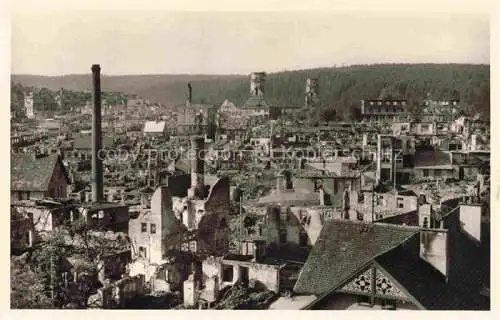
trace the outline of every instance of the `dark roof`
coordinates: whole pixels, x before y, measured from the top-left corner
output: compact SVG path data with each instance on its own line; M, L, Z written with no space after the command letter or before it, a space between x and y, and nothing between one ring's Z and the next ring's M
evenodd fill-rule
M78 149L82 150L83 149L91 150L92 148L92 136L90 135L76 135L74 141L74 149ZM114 143L114 138L110 136L107 136L103 135L102 144L103 148L105 149L109 149L113 147Z
M414 163L415 167L436 166L451 165L450 157L448 153L441 151L417 151L415 154L415 161Z
M377 220L377 222L395 224L400 225L417 226L419 225L418 216L418 211L412 211L410 212L409 212L393 216L386 217L381 219Z
M490 163L490 153L470 153L471 158L479 160L482 163Z
M392 249L419 232L416 228L405 227L385 224L370 224L345 220L332 220L326 222L305 264L294 289L296 293L321 295L333 290L347 280L355 273L372 261L375 257Z
M450 238L448 282L446 282L444 276L425 261L419 258L419 238L415 237L406 244L376 258L375 261L397 281L426 309L453 310L488 310L490 306L490 298L479 294L486 288L490 289L490 234L489 223L483 223L482 230L482 240L481 245L471 239L460 230L458 211L444 218L444 227L448 229L448 234Z
M418 197L418 195L412 190L405 189L400 187L401 186L397 186L398 190L397 191L397 195L402 196L411 196Z
M11 156L11 191L42 191L44 192L48 190L48 186L53 174L57 161L64 169L64 166L59 155L55 154L35 158L33 154L17 153L13 153ZM67 173L65 172L68 183Z
M243 108L247 108L264 107L269 107L263 97L255 96L250 96L245 103L244 102Z

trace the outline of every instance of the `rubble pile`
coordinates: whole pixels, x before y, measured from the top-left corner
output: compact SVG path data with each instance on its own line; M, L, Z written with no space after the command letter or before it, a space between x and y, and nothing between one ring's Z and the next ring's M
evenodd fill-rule
M271 291L260 291L246 287L239 283L237 283L230 288L223 294L222 298L214 307L214 309L226 309L235 310L239 309L252 310L260 310L267 309L272 302L277 298L277 294Z

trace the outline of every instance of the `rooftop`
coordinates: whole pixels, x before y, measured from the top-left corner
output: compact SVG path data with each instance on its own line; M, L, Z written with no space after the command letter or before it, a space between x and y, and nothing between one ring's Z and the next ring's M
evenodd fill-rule
M257 96L250 96L246 101L243 106L243 108L247 108L264 107L269 107L263 97Z
M14 191L18 190L23 191L42 191L44 192L48 190L48 186L53 174L55 167L58 161L63 167L61 159L58 154L47 155L35 158L34 154L22 153L13 153L11 156L11 190ZM69 183L69 179L66 172L65 173Z
M336 288L344 282L355 272L360 270L376 257L392 249L406 241L419 232L417 228L375 223L369 224L345 220L330 220L325 222L320 234L304 266L301 274L295 286L294 291L301 294L308 294L321 295Z

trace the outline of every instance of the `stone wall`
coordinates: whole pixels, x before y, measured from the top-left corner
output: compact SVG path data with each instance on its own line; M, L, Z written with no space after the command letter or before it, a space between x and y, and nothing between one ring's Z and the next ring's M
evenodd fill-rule
M247 261L227 260L223 260L222 265L222 269L233 266L233 279L230 283L222 279L222 283L221 287L233 284L242 279L244 272L243 268L248 269L248 277L249 285L253 286L256 288L264 290L270 290L275 292L279 292L279 283L280 266L263 264Z
M230 200L230 186L228 177L223 177L218 180L211 189L208 197L205 203L205 211L198 224L198 245L201 250L210 254L217 255L222 255L228 252L229 246L229 224Z
M459 178L458 174L458 170L453 169L453 170L434 169L416 168L414 170L414 178L418 181L422 181L442 179L448 178L449 179L457 179ZM426 177L424 174L424 170L428 170L428 174ZM435 170L439 170L440 174L436 176Z
M100 296L102 300L102 306L104 309L125 308L129 302L136 297L144 294L144 275L136 275L136 276L124 278L100 289Z

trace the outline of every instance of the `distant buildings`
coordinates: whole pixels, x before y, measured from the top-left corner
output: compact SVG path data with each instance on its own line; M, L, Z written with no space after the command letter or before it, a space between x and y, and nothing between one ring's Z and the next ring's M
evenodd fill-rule
M361 100L361 114L362 118L366 121L404 121L408 120L409 113L408 112L408 106L406 100Z
M146 135L152 135L161 136L165 134L167 129L165 121L146 121L144 125L143 133Z
M29 93L24 95L24 105L26 117L31 118L32 118L35 116L34 109L34 100L33 93L31 90Z
M317 78L308 78L306 81L306 89L305 102L305 106L306 108L310 107L314 107L313 108L317 106L319 102L319 82Z
M265 83L266 73L262 72L255 72L250 74L250 92L249 97L246 101L241 108L244 112L253 117L266 118L269 114L269 107L264 97L265 87Z

